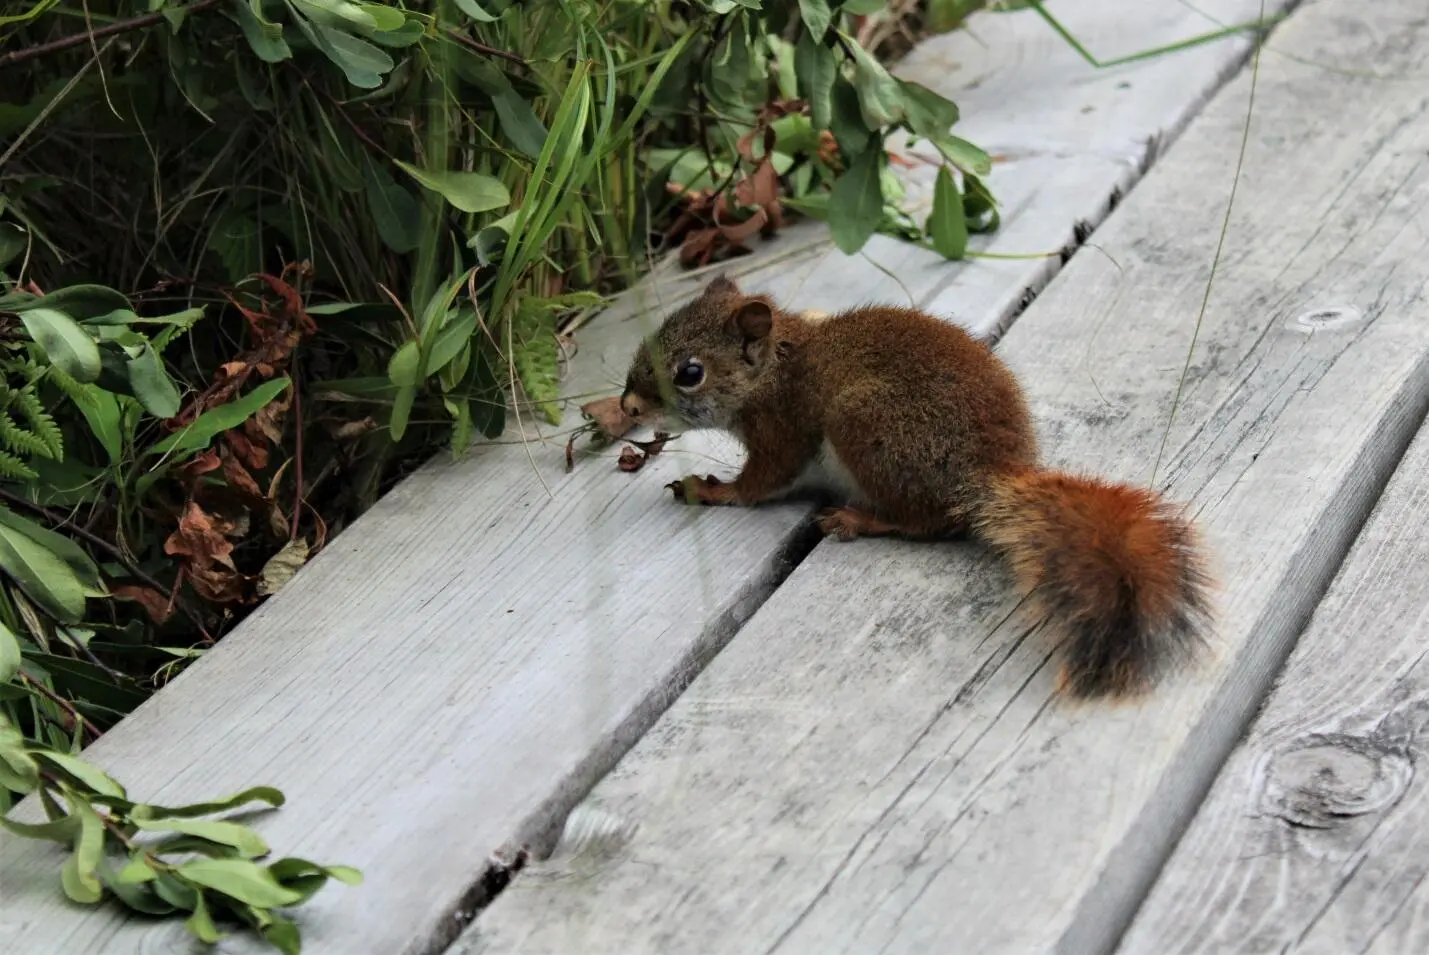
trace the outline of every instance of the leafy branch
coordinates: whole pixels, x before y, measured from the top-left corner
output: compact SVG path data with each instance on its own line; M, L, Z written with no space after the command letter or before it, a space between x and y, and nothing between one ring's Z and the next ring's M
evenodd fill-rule
M184 925L198 939L209 944L223 939L222 924L247 926L285 955L301 953L301 936L297 925L280 911L306 902L331 879L352 885L361 883L361 873L349 866L322 865L294 857L265 862L271 851L259 832L229 819L206 818L256 803L278 808L285 802L282 792L271 787L254 787L221 799L170 808L132 801L123 786L94 765L71 754L26 742L17 728L0 713L0 799L6 790L33 796L45 810L46 822L26 822L0 814L0 826L21 837L53 841L72 849L60 872L61 889L74 902L94 906L112 898L135 912L157 916L187 913Z

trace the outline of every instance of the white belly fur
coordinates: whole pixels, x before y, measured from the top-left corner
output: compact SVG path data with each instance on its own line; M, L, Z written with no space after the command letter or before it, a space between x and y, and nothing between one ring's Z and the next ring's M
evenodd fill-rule
M825 440L822 444L819 453L789 489L789 493L804 493L813 492L831 497L841 503L848 503L859 497L859 488L852 475L839 458L829 442Z

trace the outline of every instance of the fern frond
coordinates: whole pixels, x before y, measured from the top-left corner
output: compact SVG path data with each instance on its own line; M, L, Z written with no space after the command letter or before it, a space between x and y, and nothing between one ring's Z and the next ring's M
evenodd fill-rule
M31 481L38 479L38 474L26 464L23 460L7 451L0 450L0 479L6 479L16 481Z
M42 442L43 452L37 451L33 452L57 461L63 459L63 435L55 419L46 411L33 385L13 395L11 407L18 409L30 427L31 432Z

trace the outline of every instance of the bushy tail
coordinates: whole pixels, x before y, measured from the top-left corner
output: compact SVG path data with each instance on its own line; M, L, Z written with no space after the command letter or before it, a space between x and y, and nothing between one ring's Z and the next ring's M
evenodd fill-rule
M1066 640L1063 684L1072 694L1084 697L1128 695L1147 688L1170 666L1189 658L1198 649L1209 621L1209 581L1191 525L1151 491L1052 471L1024 470L995 477L973 517L977 532L1009 561L1020 586L1035 607Z

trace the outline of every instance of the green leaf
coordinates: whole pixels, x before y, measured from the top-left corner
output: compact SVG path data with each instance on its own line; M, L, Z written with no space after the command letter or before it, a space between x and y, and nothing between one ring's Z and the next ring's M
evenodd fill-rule
M886 6L885 0L844 0L840 7L843 12L853 15L870 15L884 10Z
M981 176L989 174L991 170L991 159L986 152L968 141L949 134L927 136L929 140L940 151L946 160L965 173Z
M196 904L191 915L184 923L186 929L202 942L209 944L216 943L224 937L218 930L209 913L203 893L199 892L196 897Z
M123 884L135 885L154 880L158 874L141 854L136 854L120 871L113 876L112 882Z
M991 232L998 228L1000 220L994 197L980 178L973 174L965 171L963 178L964 184L963 207L965 219L969 231L975 233Z
M260 931L265 940L279 950L282 955L300 955L301 949L301 936L300 931L295 923L288 919L278 915L272 915L269 923L263 926Z
M43 348L49 359L77 381L92 382L99 377L101 364L98 346L91 335L70 316L53 308L31 308L19 313L20 319L33 339Z
M904 118L904 100L898 83L875 58L852 38L843 36L847 47L851 52L856 66L854 84L858 93L864 124L870 130L878 130L897 123Z
M191 911L196 907L199 893L188 883L170 874L161 872L152 883L155 893L163 900L178 910Z
M116 311L130 312L130 302L123 294L109 287L95 284L78 284L64 287L33 300L25 308L43 307L58 310L78 321L84 321ZM17 307L16 311L26 310Z
M549 133L527 100L513 89L509 88L493 96L493 104L503 130L514 146L524 154L533 158L539 155Z
M946 258L957 261L964 257L968 240L968 232L962 198L948 168L944 166L939 171L936 179L933 210L927 224L927 230L931 237L935 249Z
M404 435L416 395L416 387L403 385L399 387L394 399L389 421L390 434L393 441L400 441Z
M234 822L179 817L175 818L131 818L133 824L141 830L174 832L198 837L236 848L245 858L257 858L269 853L269 846L258 833L247 827Z
M392 383L400 387L415 387L423 377L420 373L420 347L418 341L410 340L403 343L392 356L388 364L388 376Z
M113 394L93 384L79 384L70 397L89 425L92 432L104 448L111 464L121 463L123 449L123 435L119 405Z
M87 596L106 596L107 592L98 567L85 551L69 538L41 526L33 521L18 515L4 507L0 507L0 526L7 527L29 538L61 559L79 580Z
M24 823L0 816L0 826L26 838L46 839L71 847L80 831L80 821L75 815L65 815L58 819L38 824ZM0 785L3 785L3 776L0 776Z
M0 684L9 682L18 670L22 660L18 638L9 627L0 622Z
M74 756L47 749L40 751L32 751L34 756L42 762L48 762L93 792L122 799L127 797L124 787L97 767Z
M55 619L65 623L78 623L84 616L87 592L81 580L58 555L8 524L0 523L0 568L36 603Z
M129 384L134 396L148 413L158 418L171 418L179 412L182 398L178 389L169 376L162 361L152 345L146 342L137 356L129 357L125 367Z
M878 139L878 134L869 130L864 123L858 93L853 84L836 72L832 89L830 122L829 127L845 158L850 161L874 146Z
M883 214L883 198L880 181L883 152L880 148L871 148L858 155L848 170L834 182L829 201L829 227L836 245L843 252L850 255L859 251L876 230Z
M146 699L149 694L141 690L128 677L121 677L121 682L116 683L109 673L86 660L43 653L32 653L27 655L28 660L41 666L50 673L56 688L91 704L105 707L121 714L130 712Z
M826 0L799 0L799 6L802 20L807 30L807 35L816 41L822 40L832 22L833 16Z
M62 884L66 895L74 901L85 904L93 904L99 902L103 896L103 887L97 875L98 868L103 858L104 832L103 823L93 808L82 799L72 799L73 815L79 819L80 829L74 847L74 851L67 859L62 870Z
M118 899L131 909L144 914L159 916L169 915L176 911L176 907L160 898L155 892L153 886L148 884L135 884L117 881L111 873L102 870L101 877L105 884Z
M263 802L274 808L281 807L285 801L283 793L274 787L256 786L217 800L178 807L168 807L146 804L136 804L130 814L136 822L141 819L178 818L202 816L233 809L251 802Z
M179 874L193 883L214 890L251 905L264 908L280 907L293 904L301 898L300 894L282 886L268 870L250 861L239 859L198 859L184 864L177 869Z
M360 9L370 17L377 32L389 32L399 30L406 24L407 20L403 12L395 7L371 3L359 3Z
M480 213L507 206L511 200L510 193L501 181L481 173L449 171L425 171L399 160L397 164L424 187L439 194L460 211L471 213Z
M469 308L463 308L437 333L427 364L427 375L436 374L453 361L469 343L477 327L478 318L475 312Z
M814 127L819 130L828 129L832 120L833 110L832 102L834 81L837 74L837 62L831 49L806 34L800 37L795 54L795 67L799 88L809 102L811 117Z
M177 454L185 454L205 449L213 438L223 432L240 425L270 403L290 385L290 379L283 377L266 382L242 398L206 411L186 428L171 435L153 446L148 453L153 454L164 454L172 451Z
M301 858L287 857L271 864L268 868L277 880L285 884L290 880L312 874L321 874L353 886L361 884L363 877L360 871L352 867L339 865L323 866Z
M262 0L240 0L233 5L237 13L239 24L252 51L263 61L269 63L277 63L291 58L291 51L283 38L283 25L266 20L262 13Z
M470 18L479 22L494 22L499 18L485 11L476 0L455 0L457 7Z
M38 782L39 769L33 758L26 750L26 741L16 727L6 718L4 709L0 709L0 787L23 793L31 792ZM0 814L0 822L9 825L9 821Z
M324 42L319 46L343 72L352 85L365 89L375 89L380 86L382 76L391 71L396 64L391 57L379 47L363 39L314 21L311 25Z
M908 81L899 81L904 103L908 124L917 135L928 137L944 135L959 120L959 110L955 103L920 84Z
M419 246L422 214L419 202L407 189L398 184L388 172L369 156L363 168L365 195L379 236L389 249L399 254L407 254Z

